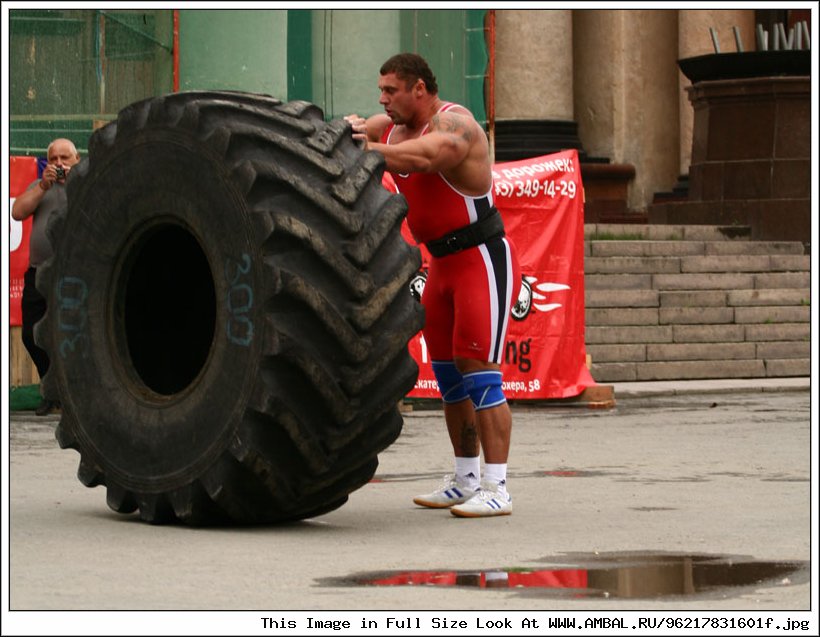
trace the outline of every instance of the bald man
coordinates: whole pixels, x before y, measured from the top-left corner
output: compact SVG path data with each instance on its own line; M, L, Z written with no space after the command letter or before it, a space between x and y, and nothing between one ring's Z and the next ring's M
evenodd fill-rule
M33 326L44 316L46 309L46 300L35 287L36 269L52 256L52 249L44 231L53 212L65 207L67 203L65 188L66 178L72 167L81 160L73 142L67 139L60 138L52 141L47 150L47 164L42 173L42 178L34 181L23 194L16 198L11 213L13 219L20 221L33 216L30 240L30 265L25 274L22 300L23 342L36 367L41 380L49 368L48 354L34 343ZM38 415L46 415L60 408L59 402L43 400L34 412Z

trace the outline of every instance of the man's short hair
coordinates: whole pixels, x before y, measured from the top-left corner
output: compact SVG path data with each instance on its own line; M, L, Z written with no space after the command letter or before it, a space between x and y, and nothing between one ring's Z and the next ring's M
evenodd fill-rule
M385 75L394 72L399 79L406 82L408 87L413 85L419 79L423 80L429 94L434 95L438 94L438 88L435 76L424 58L417 54L413 53L401 53L393 56L386 61L380 69L380 75Z

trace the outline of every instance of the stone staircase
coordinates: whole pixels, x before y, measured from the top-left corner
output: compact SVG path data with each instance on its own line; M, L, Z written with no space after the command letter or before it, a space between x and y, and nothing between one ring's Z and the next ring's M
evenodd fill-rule
M747 227L689 225L586 224L585 233L586 350L591 359L591 374L598 383L637 381L810 376L810 257L802 242L749 240L750 232Z

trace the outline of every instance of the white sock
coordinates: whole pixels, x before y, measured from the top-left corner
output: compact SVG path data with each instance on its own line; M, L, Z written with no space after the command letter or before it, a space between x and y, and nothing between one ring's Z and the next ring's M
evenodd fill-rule
M455 474L461 482L472 488L477 488L480 484L480 456L474 457L455 457Z
M502 492L506 492L506 482L507 464L494 464L486 463L484 467L484 480L494 485L497 484Z

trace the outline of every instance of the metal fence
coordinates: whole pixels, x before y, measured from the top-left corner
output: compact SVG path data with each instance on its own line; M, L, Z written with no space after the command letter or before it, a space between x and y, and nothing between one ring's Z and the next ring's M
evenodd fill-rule
M12 155L44 155L49 142L56 137L68 137L83 152L94 129L115 117L119 109L136 100L171 91L173 81L172 10L42 10L16 9L10 11L10 78L10 151Z

